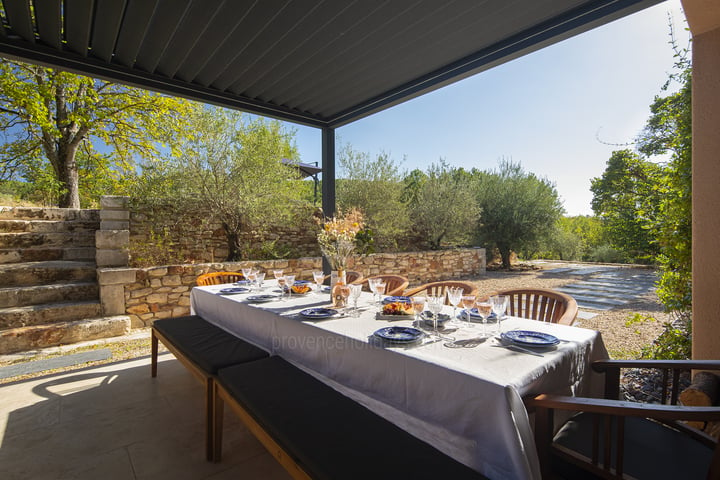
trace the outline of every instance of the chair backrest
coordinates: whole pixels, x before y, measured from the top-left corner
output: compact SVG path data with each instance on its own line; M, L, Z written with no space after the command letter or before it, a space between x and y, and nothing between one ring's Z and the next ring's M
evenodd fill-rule
M505 295L509 296L508 314L512 316L559 324L572 325L576 319L578 308L576 300L567 294L548 289L534 288L536 289L509 289L497 291L494 295Z
M380 278L386 284L385 295L391 296L395 296L402 295L409 284L409 281L406 277L398 275L391 275L379 275L368 277L362 281L367 284L367 280L371 279Z
M240 273L236 272L226 272L215 272L203 274L197 277L196 283L200 286L214 285L232 283L244 280L244 276Z
M363 282L365 280L363 274L359 272L355 271L346 271L346 283L349 284L359 284Z
M478 287L474 284L470 282L460 281L439 281L437 282L433 282L418 286L406 291L404 295L413 296L424 293L426 295L431 295L435 296L444 295L448 288L461 288L463 291L463 295L478 295ZM446 304L448 303L447 296L446 298Z

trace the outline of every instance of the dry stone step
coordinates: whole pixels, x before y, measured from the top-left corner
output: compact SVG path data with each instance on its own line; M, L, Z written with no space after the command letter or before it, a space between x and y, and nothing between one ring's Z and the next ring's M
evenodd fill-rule
M0 264L0 287L50 284L65 281L96 281L96 267L94 262L66 261L42 261L40 262L28 262Z
M46 233L71 232L80 232L93 233L99 228L100 223L96 221L75 220L71 221L51 220L4 220L0 219L0 232L10 233L15 232Z
M99 221L99 210L81 209L54 208L32 207L18 207L0 206L0 219L13 220L50 220L71 221L75 220L90 221Z
M126 335L130 332L130 317L122 315L123 316L99 317L68 322L62 322L49 325L22 327L0 331L0 355L14 353L66 344L70 344L79 342Z
M18 307L0 309L0 329L8 329L80 320L82 319L98 317L102 314L102 307L99 301L83 301L81 302L72 302L56 303Z
M0 249L0 264L9 263L32 262L62 260L91 262L95 261L96 255L96 251L94 247L40 247L20 249Z
M97 301L99 298L99 285L95 282L67 282L47 285L15 287L0 288L0 308L21 307L25 306L38 305L45 303L54 303L66 301L80 301L93 300Z
M33 233L29 232L9 233L0 233L0 248L28 248L40 246L64 246L89 247L95 245L95 231L91 232L73 232L51 233Z

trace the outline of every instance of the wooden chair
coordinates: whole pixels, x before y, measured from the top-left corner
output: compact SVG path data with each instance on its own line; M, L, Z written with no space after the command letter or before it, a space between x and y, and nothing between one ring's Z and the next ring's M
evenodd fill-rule
M360 272L356 271L345 271L345 280L347 284L359 284L364 282L365 280L364 276ZM331 280L331 275L326 275L323 283L326 285L329 285Z
M219 272L215 272L199 275L196 281L198 286L216 285L223 284L232 283L244 280L244 276L240 273L236 272L226 272L223 271Z
M605 399L570 397L544 394L525 401L528 408L535 411L535 427L536 443L543 479L561 478L646 479L704 478L720 479L720 450L717 439L680 421L698 421L703 422L720 420L720 406L695 407L678 405L680 371L689 369L708 370L720 370L720 361L642 361L606 360L593 363L593 370L605 374ZM620 372L621 368L646 368L661 369L663 373L662 404L638 403L618 400ZM554 411L578 412L555 431L553 415Z
M462 288L463 292L463 295L478 295L478 287L473 283L461 281L439 281L425 284L406 291L403 295L414 296L423 292L427 295L445 295L446 290L449 288ZM446 305L448 302L446 297L446 299Z
M395 296L402 295L409 284L409 281L406 277L398 275L378 275L366 278L363 282L366 283L370 279L381 278L386 285L385 295L390 296ZM365 287L369 292L369 287L365 286Z
M511 289L498 291L492 295L505 295L509 296L508 314L512 316L559 324L572 325L576 319L578 308L576 300L567 294L548 289L534 288L536 289Z

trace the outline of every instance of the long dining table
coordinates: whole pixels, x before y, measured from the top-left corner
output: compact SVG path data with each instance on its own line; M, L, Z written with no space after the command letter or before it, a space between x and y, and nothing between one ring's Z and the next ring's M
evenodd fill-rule
M208 321L289 361L450 456L493 479L541 479L530 419L522 401L525 396L546 393L586 396L598 395L603 384L590 367L592 361L608 357L599 331L508 317L500 323L503 330L523 329L552 334L561 340L556 346L533 355L513 348L503 348L494 336L482 340L483 326L460 322L460 327L445 328L455 341L430 334L419 342L409 345L386 343L373 333L386 326L412 326L413 316L397 320L378 319L376 314L380 309L369 293L362 292L359 316L342 314L322 320L309 320L299 315L303 309L330 306L330 294L317 292L261 303L250 303L248 294L225 295L219 292L229 284L192 288L190 310ZM443 313L452 313L452 307L446 306Z

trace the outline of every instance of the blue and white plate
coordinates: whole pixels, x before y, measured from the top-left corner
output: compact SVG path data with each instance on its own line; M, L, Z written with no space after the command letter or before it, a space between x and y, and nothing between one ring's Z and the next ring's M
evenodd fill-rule
M248 280L241 280L236 282L232 285L241 286L246 286L251 284L252 283Z
M502 337L519 346L528 347L548 347L556 345L560 342L558 338L552 335L546 333L533 331L521 330L512 330L502 334Z
M469 310L465 309L460 311L457 318L461 320L467 320L466 312L469 312L472 320L478 321L482 321L482 315L480 315L477 308L473 308ZM488 317L488 321L494 321L496 317L495 313L491 313Z
M431 327L435 326L434 325L434 320L432 312L428 311L421 312L421 317L425 324ZM437 326L441 327L450 319L450 315L441 313L439 315L438 313Z
M280 298L276 295L266 294L262 294L260 295L252 295L247 297L247 301L249 302L256 303L262 303L271 302L279 299L277 298Z
M229 288L224 288L218 291L218 294L223 295L231 295L248 292L249 290L248 288L240 287L227 287Z
M323 292L327 293L331 293L332 289L330 286L323 286L322 291Z
M388 296L383 299L382 303L385 304L393 303L397 302L408 303L412 303L412 301L411 297L405 296Z
M411 343L419 340L424 336L423 332L415 328L410 327L392 326L382 328L374 332L374 336L386 341L396 343Z
M310 308L301 311L300 314L302 317L310 319L324 319L332 317L338 314L338 310L327 308Z

